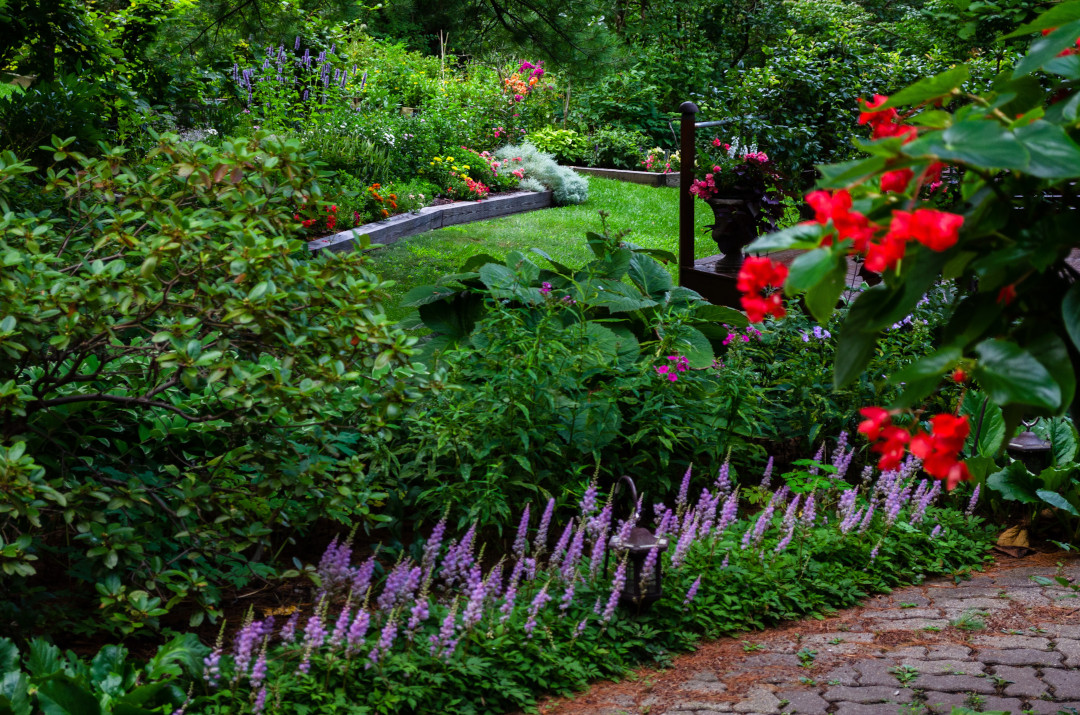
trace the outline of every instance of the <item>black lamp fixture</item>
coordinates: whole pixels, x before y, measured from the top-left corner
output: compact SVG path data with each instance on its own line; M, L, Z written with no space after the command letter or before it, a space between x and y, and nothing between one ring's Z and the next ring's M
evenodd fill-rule
M1027 469L1034 474L1038 474L1051 465L1051 459L1052 443L1041 438L1030 430L1037 420L1023 422L1025 430L1008 442L1006 449L1010 456L1024 464Z
M618 533L613 534L610 538L605 559L605 572L606 574L608 556L613 555L616 560L627 559L629 570L625 583L620 594L620 603L639 607L652 603L662 596L662 566L660 554L668 549L668 539L658 538L650 531L644 527L634 526L625 540L621 539ZM616 484L613 500L624 482L629 486L632 505L627 519L636 525L640 515L637 510L639 501L634 481L628 476L622 475ZM658 552L648 565L649 554L654 551Z

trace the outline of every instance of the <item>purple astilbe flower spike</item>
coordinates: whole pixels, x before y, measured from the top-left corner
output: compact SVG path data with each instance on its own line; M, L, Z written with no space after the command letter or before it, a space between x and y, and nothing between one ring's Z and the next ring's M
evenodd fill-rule
M728 568L730 556L730 554L725 554L725 556L721 564L721 569L724 569Z
M715 486L719 494L723 496L731 492L733 488L730 478L730 466L729 461L725 460L719 470Z
M476 526L475 521L456 546L452 546L445 557L440 574L448 586L452 587L457 581L462 580L467 576L474 561L473 546L475 538ZM453 557L450 555L453 550Z
M801 499L801 495L796 495L796 497L791 501L786 510L783 520L784 527L789 529L796 523L799 504Z
M258 689L265 681L268 672L267 657L267 652L266 641L264 640L263 645L252 669L250 681L252 689Z
M767 461L760 486L764 489L769 489L771 485L771 479L774 466L774 459L771 455Z
M838 527L842 534L847 534L860 524L863 514L862 509L856 509L853 507L847 515L843 518Z
M527 544L527 534L530 515L529 504L525 505L512 549L513 554L517 559L521 559L524 555Z
M704 538L710 536L715 521L717 508L722 497L720 492L714 495L710 495L707 491L704 491L698 509L700 516L700 522L699 535Z
M942 530L942 526L939 524L934 527L930 534L930 538L935 538L940 534Z
M880 544L875 545L873 549L871 550L870 555L870 561L873 562L876 558L879 552Z
M310 660L312 652L323 644L327 636L327 632L323 626L321 618L318 613L310 617L305 627L304 631L303 654L301 662L297 671L306 674L310 672Z
M329 645L332 650L338 650L344 645L351 619L351 608L346 604L341 611L330 636Z
M559 608L564 613L561 615L565 616L565 612L573 602L576 586L576 580L569 580L560 600Z
M601 617L604 623L609 622L613 616L621 594L626 582L626 572L627 560L625 556L619 562L614 574L612 584L612 588L608 600Z
M377 644L371 651L368 656L370 665L377 665L390 651L397 636L398 624L394 614L390 614L380 634L380 638Z
M793 537L795 528L795 524L793 523L788 528L784 536L778 543L775 549L776 554L782 553L790 543Z
M565 557L561 564L560 570L562 578L569 583L576 579L577 572L577 567L583 553L585 532L584 524L581 524L576 531L570 545Z
M353 573L352 582L352 591L357 598L363 598L371 585L375 566L375 555L373 554Z
M452 655L458 642L454 637L457 628L456 617L458 602L456 598L441 625L438 634L430 636L430 655L439 655L447 661Z
M819 464L823 462L825 446L823 442L814 456L812 461L816 462L808 468L808 472L813 475L818 475L820 472Z
M406 626L407 631L405 636L410 643L421 625L430 615L430 604L426 593L422 592L417 598L410 610L410 614L408 622Z
M421 563L422 571L422 575L421 579L422 583L427 583L432 576L437 559L440 551L446 528L446 516L444 515L436 525L433 530L423 549L423 553Z
M513 568L506 590L503 596L503 603L499 609L501 614L500 623L504 623L512 614L515 604L518 589L524 570L524 565L522 561L518 561Z
M590 576L595 579L605 555L612 517L612 505L606 504L594 522L594 526L596 530L590 555Z
M492 602L498 599L502 592L503 580L502 582L503 564L501 561L493 567L489 573L485 581L485 598Z
M649 550L647 554L641 570L642 576L642 589L648 574L654 573L655 566L660 554L660 548L654 548ZM655 533L655 538L658 543L667 533L675 516L672 511L666 511L663 516L659 524Z
M300 616L299 612L294 612L286 622L279 635L282 643L291 643L295 641L298 623Z
M730 525L736 521L738 509L738 489L729 495L726 499L720 514L720 519L716 527L717 534L722 535Z
M689 486L692 473L692 464L688 466L681 483L676 502L677 511L680 515L684 512L688 505Z
M347 650L346 651L350 656L359 650L363 643L367 633L370 623L370 615L368 611L361 607L357 612L352 622L346 635Z
M585 629L588 621L588 617L581 620L577 625L575 629L575 638L581 636Z
M597 497L598 491L597 487L594 483L590 483L589 487L585 491L579 504L581 511L582 517L587 517L593 514L597 508Z
M524 629L530 639L537 625L537 617L540 611L546 603L550 601L551 597L547 593L549 584L545 584L536 595L530 605L528 617L524 625Z
M537 555L546 549L548 532L552 517L555 504L555 498L550 498L542 515L538 529L533 542L533 554Z
M255 715L259 715L260 713L264 712L267 698L267 690L264 684L258 688L256 692L256 697L252 707L252 711Z
M776 508L775 504L775 500L771 500L759 515L752 529L748 529L743 538L741 546L744 549L752 545L757 545L763 538L766 530L770 524Z
M551 561L554 565L557 559L561 559L563 554L568 547L573 531L573 521L567 524L554 549L551 556Z
M376 602L379 609L385 612L390 611L401 600L409 578L409 562L402 562L392 568L384 581L383 589Z
M701 577L699 575L689 588L683 603L684 606L689 605L695 598L699 589L701 581Z
M486 586L483 579L480 565L476 564L472 567L466 580L465 592L469 596L463 614L463 628L468 630L480 622L483 612L483 607L486 597Z
M875 511L874 503L868 504L868 506L858 529L858 533L864 533L869 527L872 521Z
M336 535L324 553L316 569L322 585L319 595L335 594L346 589L351 575L350 563L353 549L344 541L339 541Z
M220 662L222 655L222 648L219 646L213 649L203 660L203 678L211 688L217 688L221 677L220 666Z
M811 528L814 526L816 519L816 510L815 495L812 491L807 497L804 503L802 515L802 522L807 528Z
M856 503L857 493L855 489L848 489L843 492L839 500L837 510L837 514L841 519L845 519L851 514L855 507Z
M981 484L977 484L973 491L965 512L966 516L971 516L977 506L980 493Z
M696 537L698 529L698 518L695 514L694 517L682 530L672 555L671 562L672 568L679 568L686 553Z

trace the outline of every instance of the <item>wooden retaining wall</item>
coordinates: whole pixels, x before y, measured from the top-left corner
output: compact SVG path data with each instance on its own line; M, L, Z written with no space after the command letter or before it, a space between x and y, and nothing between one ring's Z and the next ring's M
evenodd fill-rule
M460 201L445 205L425 207L418 212L397 215L382 221L367 224L308 242L308 248L312 251L328 250L336 252L352 250L358 236L369 235L372 244L390 245L403 238L452 225L461 224L550 207L552 203L552 191L540 192L521 191L493 196L479 201Z
M680 174L676 172L665 174L650 172L629 170L582 167L574 166L574 171L582 174L621 181L663 187L680 187Z

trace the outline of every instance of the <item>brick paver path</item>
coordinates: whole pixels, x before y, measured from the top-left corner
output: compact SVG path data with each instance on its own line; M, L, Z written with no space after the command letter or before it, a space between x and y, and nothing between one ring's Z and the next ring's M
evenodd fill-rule
M812 620L703 645L697 652L675 659L674 667L663 671L641 671L633 682L602 683L573 698L545 703L540 710L547 715L713 715L717 713L836 713L840 715L895 715L899 713L949 713L953 705L1015 713L1080 713L1080 598L1068 597L1074 592L1059 586L1041 587L1030 576L1057 573L1053 558L1041 557L1012 568L1001 565L960 584L941 578L870 599L864 606L841 612L820 622ZM1064 562L1060 573L1080 583L1080 558Z

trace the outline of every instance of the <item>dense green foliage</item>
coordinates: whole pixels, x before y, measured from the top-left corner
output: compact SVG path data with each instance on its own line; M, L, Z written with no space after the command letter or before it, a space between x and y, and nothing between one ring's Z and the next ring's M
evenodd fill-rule
M44 187L55 208L42 214L17 210L35 170L6 154L0 167L1 302L0 339L0 469L5 487L0 505L5 624L58 625L67 619L41 602L30 576L60 570L78 600L99 591L102 617L96 624L68 623L70 629L113 627L128 631L148 625L185 597L211 607L224 580L236 585L276 572L270 553L319 517L362 522L378 492L351 451L359 433L375 430L398 413L418 383L408 368L409 339L382 315L383 284L366 270L362 253L298 260L294 212L319 197L318 175L296 143L271 138L226 140L220 149L163 136L147 156L128 158L123 148L104 148L100 158L87 158L56 142L55 156L69 164L47 175Z

